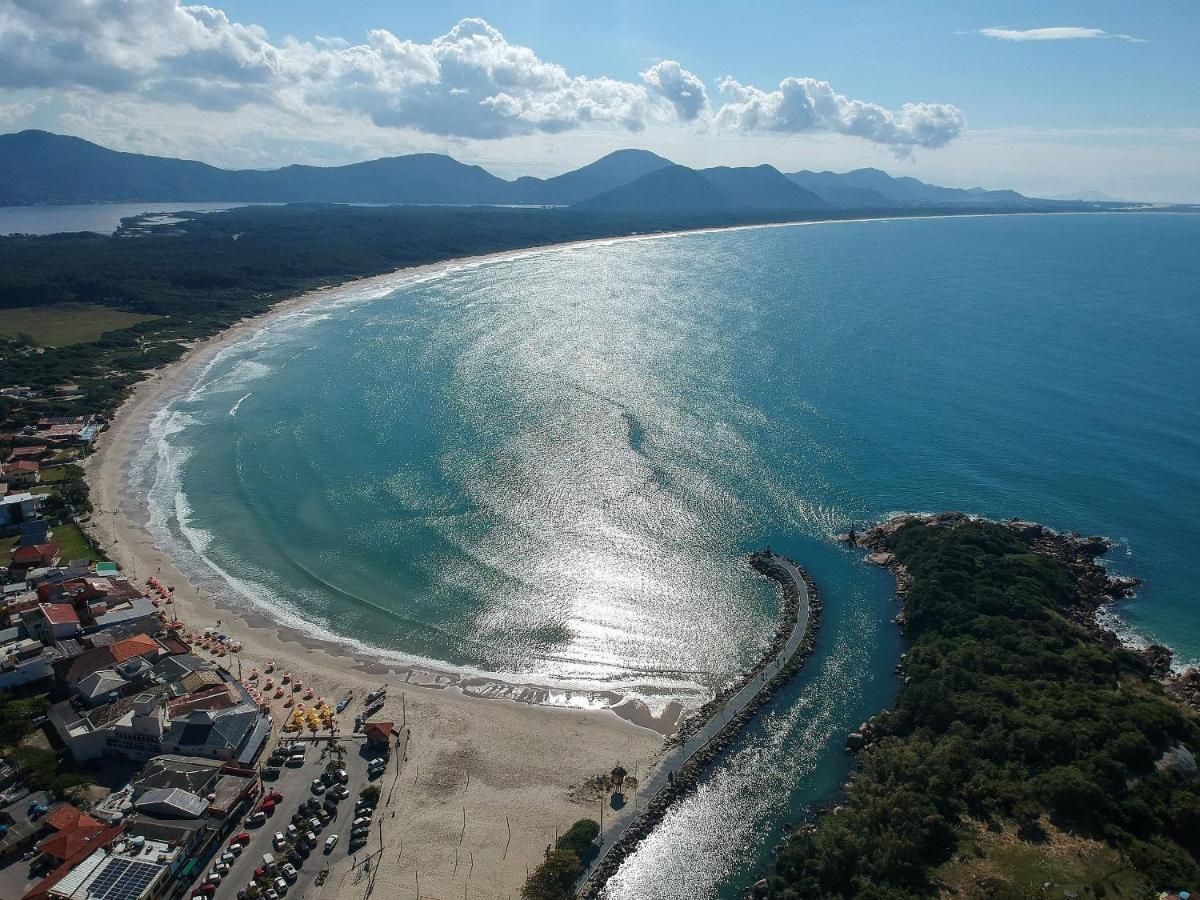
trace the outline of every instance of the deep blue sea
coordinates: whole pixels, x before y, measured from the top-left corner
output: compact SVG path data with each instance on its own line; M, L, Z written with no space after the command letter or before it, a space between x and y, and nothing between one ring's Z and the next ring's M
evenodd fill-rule
M193 386L160 412L139 465L154 528L199 577L314 633L333 633L392 658L429 661L557 686L613 689L659 706L670 697L696 698L725 681L762 647L773 626L776 596L745 569L744 554L768 544L807 564L826 595L826 617L815 658L768 715L624 866L608 890L611 898L735 896L758 873L784 826L833 792L847 771L844 734L891 700L899 645L890 579L832 541L836 533L899 511L961 510L998 517L1018 516L1117 540L1111 567L1146 580L1138 596L1110 614L1129 636L1168 643L1182 662L1200 660L1199 560L1191 533L1200 502L1200 216L1136 214L991 217L834 223L611 242L453 270L286 315L221 353Z

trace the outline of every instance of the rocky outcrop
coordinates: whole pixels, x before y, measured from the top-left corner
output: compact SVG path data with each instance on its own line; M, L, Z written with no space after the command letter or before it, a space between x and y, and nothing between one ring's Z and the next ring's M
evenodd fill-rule
M1141 583L1137 578L1111 574L1098 559L1111 549L1113 542L1101 536L1082 536L1072 532L1060 532L1038 523L1015 519L995 523L1007 528L1034 552L1046 555L1062 563L1073 577L1073 589L1062 610L1070 619L1086 629L1104 646L1124 647L1137 654L1168 694L1200 711L1200 673L1192 667L1181 673L1174 671L1172 650L1159 644L1139 649L1124 645L1118 636L1097 621L1097 611L1111 602L1132 596ZM914 525L942 528L953 528L982 519L958 512L947 512L934 515L902 514L862 531L853 531L839 538L869 552L866 562L890 568L896 577L898 595L903 599L910 583L909 573L897 562L893 551L896 534L904 527ZM894 619L903 630L906 623L903 606ZM852 743L866 745L854 739Z

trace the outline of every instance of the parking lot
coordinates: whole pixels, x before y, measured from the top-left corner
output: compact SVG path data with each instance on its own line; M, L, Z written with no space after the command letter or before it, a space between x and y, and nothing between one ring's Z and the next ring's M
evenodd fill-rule
M211 895L216 900L235 900L256 878L256 871L264 868L264 853L274 858L277 874L269 880L274 887L276 878L283 876L290 849L310 831L316 839L316 846L308 848L307 855L293 862L297 872L276 892L294 899L338 896L342 882L370 879L368 858L379 853L381 844L380 831L384 807L403 761L404 751L393 748L383 767L376 769L374 779L369 776L369 761L384 754L369 748L362 735L338 736L338 744L346 749L340 758L346 774L346 798L325 806L333 785L316 794L311 783L325 774L328 763L339 758L329 752L327 738L298 741L307 748L301 765L282 764L277 780L264 779L264 799L278 793L282 798L259 825L251 814L224 842L224 847L191 884L184 897L190 897L209 881L214 866L239 833L248 834L249 841L233 861ZM354 819L370 814L355 811L362 789L370 783L380 786L379 812L372 817L366 840L350 842ZM319 831L310 824L316 813L308 812L291 839L287 830L302 803L314 799L329 818ZM327 853L326 842L334 834L339 836L335 847ZM274 839L277 833L285 834L285 845L277 846ZM269 760L264 759L262 765L265 771ZM278 744L288 744L286 736Z

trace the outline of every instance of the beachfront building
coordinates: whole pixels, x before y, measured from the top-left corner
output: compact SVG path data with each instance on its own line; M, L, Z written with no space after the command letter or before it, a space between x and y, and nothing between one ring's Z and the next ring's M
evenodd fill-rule
M54 667L61 657L60 653L54 646L47 646L37 640L23 635L20 628L7 628L0 631L0 689L6 690L25 685L52 679L54 675Z
M21 524L40 518L40 501L36 496L28 492L15 492L11 491L0 497L0 536L5 536L17 533Z
M80 861L66 864L26 894L23 900L78 900L82 898L103 898L107 900L155 900L166 895L172 886L172 875L182 864L182 849L167 842L149 839L142 835L129 835L119 826L115 829L106 829L97 836L105 845L93 849Z
M7 483L12 488L32 487L40 483L40 464L35 460L23 459L0 465L0 479Z
M89 708L83 696L53 706L50 721L77 762L111 756L143 761L162 754L178 754L253 765L270 735L270 718L255 705L247 690L227 673L210 665L186 674L180 681L166 684L152 683L135 696L126 696ZM113 687L119 695L122 688L113 682ZM149 674L153 677L157 667L151 666ZM95 688L102 692L103 683Z
M79 635L82 630L79 614L70 603L40 603L21 618L30 637L47 645ZM17 553L28 549L33 550L38 548L20 548ZM58 552L44 549L45 553Z

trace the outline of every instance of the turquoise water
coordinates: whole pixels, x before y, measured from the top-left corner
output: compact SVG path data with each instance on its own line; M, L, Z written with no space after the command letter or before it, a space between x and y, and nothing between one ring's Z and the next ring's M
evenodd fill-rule
M613 898L734 896L763 862L785 823L828 796L845 774L844 733L890 700L899 645L889 581L832 543L837 532L895 511L957 509L994 516L1019 516L1118 539L1111 564L1147 584L1112 616L1130 634L1169 643L1184 661L1200 659L1200 617L1191 600L1200 572L1187 530L1200 505L1200 368L1197 363L1200 218L1149 214L918 220L827 224L611 243L474 267L285 317L222 353L194 386L158 415L141 464L153 528L202 578L313 632L336 634L397 659L434 661L559 687L607 688L655 703L710 691L759 650L773 623L775 596L740 561L747 550L769 544L809 565L827 597L826 621L813 662L766 718L623 868L609 890Z

